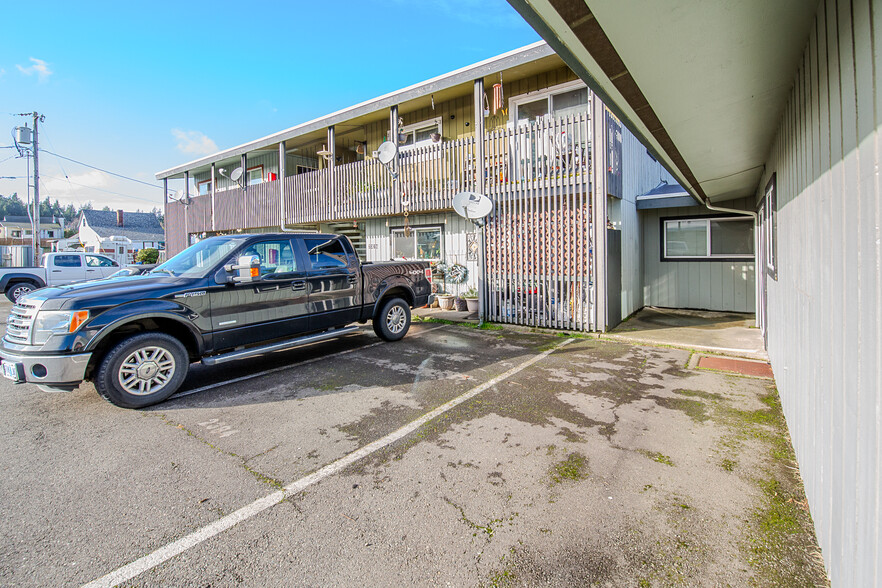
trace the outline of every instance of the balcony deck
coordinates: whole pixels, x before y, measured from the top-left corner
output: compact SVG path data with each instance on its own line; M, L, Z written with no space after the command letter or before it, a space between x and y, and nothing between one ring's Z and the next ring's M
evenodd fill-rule
M170 201L166 210L167 245L170 256L186 247L188 234L276 226L281 222L281 197L285 198L285 224L297 224L360 219L403 214L406 206L408 213L422 213L452 209L452 196L461 191L480 191L495 199L528 197L533 194L552 191L563 194L586 193L590 183L591 142L589 114L582 113L559 120L532 123L486 133L483 140L483 161L478 164L476 138L471 137L411 148L402 148L397 161L399 176L398 181L376 160L370 159L239 188L193 197L189 206Z

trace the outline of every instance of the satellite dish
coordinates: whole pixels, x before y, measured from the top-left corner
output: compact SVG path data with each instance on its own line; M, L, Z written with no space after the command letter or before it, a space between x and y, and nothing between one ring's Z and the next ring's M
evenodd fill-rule
M230 174L230 179L237 182L242 177L243 171L242 167L236 167Z
M387 165L394 159L397 154L397 149L394 143L385 140L374 153L374 155L383 165Z
M492 212L493 208L493 201L486 196L479 193L466 191L458 193L454 195L452 204L455 211L458 215L470 220L484 218Z

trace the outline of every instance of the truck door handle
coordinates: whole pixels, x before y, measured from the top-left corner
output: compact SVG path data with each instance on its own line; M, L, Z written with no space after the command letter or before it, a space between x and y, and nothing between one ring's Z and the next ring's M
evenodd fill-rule
M62 271L63 270L59 270L55 269L57 270L52 270L52 273L61 273Z
M305 289L306 287L306 281L304 280L300 280L292 282L292 289L295 290Z

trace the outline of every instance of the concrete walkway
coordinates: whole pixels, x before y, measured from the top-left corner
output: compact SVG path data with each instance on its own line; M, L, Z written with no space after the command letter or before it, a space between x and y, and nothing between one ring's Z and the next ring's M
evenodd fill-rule
M666 346L766 361L768 360L760 330L755 327L755 318L752 314L645 307L610 332L598 336L630 343ZM456 323L479 322L475 313L442 310L438 308L415 308L413 314L421 319L439 319Z
M671 309L646 307L604 336L626 342L669 346L753 359L768 360L760 330L756 327L754 314Z

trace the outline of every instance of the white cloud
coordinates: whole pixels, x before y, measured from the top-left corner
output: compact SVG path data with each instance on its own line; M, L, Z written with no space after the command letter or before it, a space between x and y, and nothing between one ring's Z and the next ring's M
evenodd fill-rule
M179 129L172 129L171 133L178 140L177 149L183 153L190 153L200 155L206 155L214 153L218 151L217 144L200 131L186 131Z
M43 60L31 57L29 58L32 63L32 65L28 67L24 67L21 65L16 65L17 69L23 74L29 76L36 74L41 82L46 81L53 72L49 68L47 62Z

